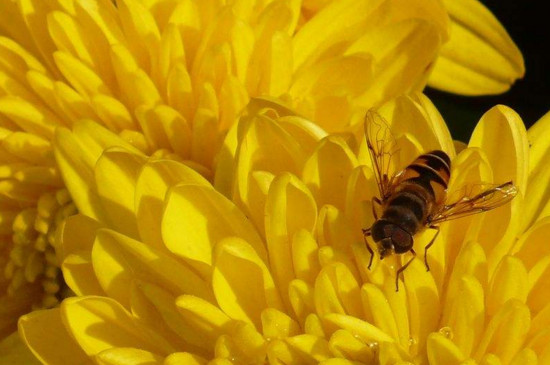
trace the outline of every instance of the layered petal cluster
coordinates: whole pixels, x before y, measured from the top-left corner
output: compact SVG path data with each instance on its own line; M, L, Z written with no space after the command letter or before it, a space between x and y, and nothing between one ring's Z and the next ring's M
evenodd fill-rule
M447 38L448 19L442 4L422 1L372 0L328 2L322 6L294 0L266 1L161 0L155 1L125 0L114 2L110 0L2 0L0 7L0 338L14 330L17 317L33 308L54 306L64 294L52 238L58 222L77 211L60 178L50 144L56 127L78 127L78 122L91 120L105 127L143 153L179 160L208 177L212 176L214 157L220 148L226 133L252 95L282 96L306 115L316 119L329 130L343 129L342 121L347 121L359 109L421 86L442 42Z
M543 241L550 231L546 194L550 174L541 161L547 157L549 141L541 137L550 127L550 119L542 120L527 134L518 115L507 107L497 106L484 114L467 147L457 152L442 119L428 99L421 95L401 97L379 109L390 123L400 150L395 159L396 166L408 163L421 152L439 147L453 156L451 191L482 182L514 181L520 192L511 204L485 214L444 223L440 237L428 254L432 271L427 272L420 256L407 269L396 293L393 279L403 257L375 261L371 270L366 269L370 258L360 230L373 222L369 199L378 194L362 133L330 134L286 107L269 100L254 100L225 140L214 186L187 165L176 161L147 156L101 126L87 122L77 124L73 130L58 130L55 153L63 176L81 214L68 218L57 236L59 258L66 281L77 297L65 299L58 308L33 312L20 320L20 335L42 362L49 364L317 364L544 364L550 361L550 308L545 287L550 275L550 251ZM433 234L429 230L415 237L416 252L421 252Z

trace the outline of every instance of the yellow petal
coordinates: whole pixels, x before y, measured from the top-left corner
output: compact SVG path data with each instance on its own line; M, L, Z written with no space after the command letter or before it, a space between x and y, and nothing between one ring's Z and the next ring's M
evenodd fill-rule
M272 307L283 311L283 305L270 273L264 262L247 242L236 237L222 239L217 245L212 276L212 284L216 298L221 309L232 318L242 320L254 324L257 328L261 328L260 317L264 308Z
M515 111L505 106L499 105L492 108L482 116L470 139L469 147L481 147L486 154L493 169L495 183L502 183L512 180L523 194L525 194L529 169L527 162L529 161L529 144L524 124L519 115ZM491 65L492 69L496 66Z
M61 312L59 308L37 311L28 314L20 318L19 323L19 332L23 341L30 349L37 358L44 363L55 365L70 362L76 364L93 364L91 360L72 337L62 322ZM63 344L63 351L59 351L59 344Z
M65 52L58 51L54 53L54 59L59 69L70 84L78 93L85 97L90 98L97 94L111 95L112 94L108 87L98 75L79 59Z
M15 96L3 95L0 99L0 112L7 117L24 131L43 137L49 140L53 136L54 128L60 124L54 114L46 109L37 104L33 104L21 98Z
M430 86L443 90L466 95L475 95L498 94L507 90L516 79L523 77L525 71L523 58L520 52L501 24L481 2L476 0L445 0L444 4L448 11L451 18L450 40L442 48L438 59L430 77Z
M94 267L94 271L102 287L112 298L116 298L122 304L128 308L130 301L132 281L137 279L151 282L169 291L174 295L192 294L208 300L212 300L212 294L205 282L189 268L165 252L151 247L110 230L103 229L98 231L92 252L92 260Z
M24 19L35 45L46 62L51 69L55 69L51 56L55 47L49 35L47 27L47 13L53 9L45 3L39 1L29 0L23 0L19 5L19 9ZM53 6L54 10L57 7Z
M283 339L289 337L298 335L300 332L300 325L290 317L284 313L272 308L267 308L262 312L261 316L263 335L268 341L275 339Z
M537 355L533 350L526 348L519 352L514 358L510 364L511 365L533 365L542 364L542 362L538 361L541 359L537 359Z
M134 238L139 238L135 212L135 198L134 194L136 182L139 171L145 160L142 156L129 153L124 150L111 149L104 152L100 159L97 161L95 169L95 181L100 199L105 212L111 223L119 232ZM118 182L114 185L112 181Z
M410 355L408 354L395 343L387 342L382 342L372 346L379 351L379 358L378 360L381 365L389 365L394 364L405 365L409 365L412 363L405 360L410 360Z
M320 362L319 364L322 365L358 365L362 364L361 362L357 362L339 358L332 358Z
M371 348L357 338L349 332L345 330L338 330L331 335L329 342L329 348L331 352L337 356L361 362L362 363L371 363L374 359L374 354Z
M76 138L66 129L58 129L56 133L56 137L54 141L55 153L56 159L67 187L71 194L73 200L77 206L80 212L95 219L99 220L104 215L98 203L97 193L92 191L90 184L93 180L93 172L90 166L91 164L89 156L82 153L78 146Z
M316 313L310 313L306 318L304 325L304 330L305 334L307 334L326 339L326 334L324 328L324 324Z
M303 356L308 363L313 361L318 362L325 360L331 356L327 341L316 336L306 334L288 338L286 341L290 347L298 351L299 354Z
M230 325L231 319L216 306L200 298L189 295L184 295L177 298L176 303L177 308L187 324L190 327L199 335L211 341L212 348L218 337L228 331L228 326Z
M223 335L219 337L215 347L215 355L217 358L232 359L237 359L244 363L264 363L266 355L266 342L262 335L249 323L239 321L234 323L228 335ZM233 362L230 362L226 365L229 365Z
M31 34L26 29L26 25L20 11L17 3L13 2L6 2L8 1L0 3L0 15L2 18L0 21L1 26L0 27L2 35L9 35L10 39L2 37L4 42L9 41L10 44L17 45L17 48L23 50L23 48L30 50L35 54L37 52ZM35 58L28 53L31 60ZM22 45L22 47L18 45Z
M397 137L402 134L409 133L416 137L419 143L423 147L421 153L437 149L445 151L450 157L454 157L454 153L453 142L450 133L443 119L435 107L427 97L420 93L409 96L400 96L386 103L377 110L390 123L392 133ZM400 161L407 164L412 161Z
M301 280L296 279L290 283L289 288L289 299L291 303L294 313L302 325L305 321L308 314L315 312L314 301L314 291L312 287L305 282Z
M550 233L550 217L545 217L534 224L524 233L519 237L514 251L517 251L516 255L526 267L528 270L532 270L540 261L544 260L550 256L550 247L544 244L546 241Z
M530 315L528 307L518 301L513 299L505 303L486 326L485 332L480 340L474 358L479 361L483 353L491 353L496 355L505 363L509 362L521 348L530 325Z
M543 309L548 302L548 291L545 289L547 285L546 284L550 275L550 257L546 257L538 263L529 273L529 282L531 289L527 299L527 303L531 310L536 313Z
M399 335L396 321L391 306L387 305L388 300L382 291L375 285L367 283L361 289L361 296L366 299L370 308L372 308L373 323L379 328L396 340L401 340ZM408 342L408 333L406 333L406 342Z
M78 214L67 218L58 228L56 240L58 244L56 252L59 260L62 264L62 268L65 281L70 288L78 295L103 295L104 292L95 276L92 263L91 252L96 232L101 226L98 222L83 215Z
M164 361L163 365L206 365L207 361L199 356L188 353L182 352L173 353L168 356Z
M493 182L498 185L511 180L517 186L520 193L525 195L528 175L529 146L523 122L517 113L505 106L496 106L484 114L473 133L469 143L469 147L479 147L483 149L493 170ZM492 273L498 263L508 252L514 243L517 229L523 213L520 213L521 195L511 203L490 212L484 215L484 223L476 238L481 243L491 243L485 247L488 254L490 274ZM497 236L490 226L497 226L508 227ZM495 136L499 142L495 143Z
M251 68L249 75L253 71L252 66L259 65L257 71L258 95L281 95L289 89L292 82L292 72L293 68L292 61L292 38L287 34L281 31L277 31L266 41L267 45L267 49L262 52L258 50L257 56L260 60L251 59ZM284 6L288 3L279 3Z
M289 174L282 174L274 179L269 189L265 207L265 230L271 270L278 287L283 288L281 295L288 302L286 289L295 276L293 268L288 266L292 261L291 241L295 233L302 228L311 233L316 223L317 209L315 202L311 194L301 181Z
M319 206L323 204L331 204L343 210L345 206L345 196L347 181L353 170L358 164L356 157L346 144L342 138L332 136L325 139L320 142L316 150L308 160L304 166L303 175L303 180L310 190L315 198Z
M163 357L147 351L135 348L114 348L105 350L96 355L94 358L97 363L101 365L156 365L162 363Z
M112 131L117 132L130 129L138 129L130 113L124 104L122 104L120 100L110 96L99 94L101 95L95 95L91 100L94 111L102 121L104 125L108 127Z
M179 256L184 258L204 275L208 275L211 270L213 246L226 237L234 236L246 240L253 248L261 260L266 260L265 247L254 227L239 209L230 201L210 187L195 185L179 185L171 189L166 202L162 225L162 233L165 244L170 250Z
M6 364L21 365L39 365L40 363L20 337L19 332L13 332L12 334L2 339L0 343L0 358L2 362Z
M211 186L203 177L193 170L178 162L167 160L149 161L142 167L136 183L135 192L136 219L140 237L142 242L149 244L157 248L163 247L161 228L162 215L164 207L164 201L166 193L171 187L177 184L186 184L206 186Z
M314 120L324 129L331 132L344 130L350 122L350 103L364 92L365 85L372 83L372 59L366 54L336 57L320 63L299 73L289 90L289 94L295 101L298 110ZM329 99L333 102L328 104Z
M333 313L331 314L327 314L324 318L327 322L335 326L346 330L356 336L361 340L367 343L395 342L388 334L373 325L358 318L341 314Z
M427 346L428 360L431 365L443 364L448 365L457 365L461 364L465 357L454 343L441 334L439 333L433 333L428 337Z
M317 253L318 245L316 241L310 232L301 228L294 235L292 239L292 261L297 280L298 278L311 284L313 283L320 269Z
M534 125L528 130L528 139L530 144L529 163L529 183L526 193L529 199L526 199L522 222L522 230L524 230L533 224L536 220L549 215L550 207L547 197L549 193L550 169L547 168L549 145L548 139L544 137L550 129L550 113L547 113Z
M466 357L470 355L475 348L482 334L485 323L486 310L484 300L492 300L485 298L483 288L473 275L463 274L460 278L460 283L455 294L452 299L448 299L449 310L444 312L442 322L445 330L439 331L444 332L448 329L453 333L453 342L457 345L457 350Z
M170 331L171 339L174 334L179 338L178 342L171 342L170 345L176 344L192 352L207 356L216 342L212 340L212 333L206 333L189 324L187 320L182 316L176 304L176 296L159 286L142 281L136 281L136 290L133 294L140 293L137 295L142 295L141 299L145 299L149 305L154 307L158 319L162 323L147 323L147 328L154 328L156 334L161 335L166 333L165 329ZM134 296L132 305L136 303ZM157 325L162 331L156 330ZM167 337L163 335L163 340Z
M361 164L353 170L349 177L346 192L346 203L345 214L349 221L352 221L351 227L357 239L364 240L360 236L361 228L370 227L374 222L374 217L372 211L372 204L373 194L378 188L372 170Z
M361 306L359 294L360 293L357 281L346 265L339 263L334 263L323 268L317 277L315 284L315 306L319 315L322 316L329 313L335 313L346 314L357 317L361 315Z
M134 347L155 353L162 354L170 351L166 346L154 333L143 326L139 325L135 318L113 299L100 297L67 298L62 304L60 310L63 322L71 335L78 343L87 355L95 355L105 350L116 347ZM95 332L94 336L89 335L90 330Z
M371 107L410 91L418 91L422 89L426 81L428 74L429 67L435 58L441 42L441 34L435 25L429 21L413 18L399 21L382 26L374 27L350 46L346 53L367 52L373 56L374 70L372 79L367 90L360 96L359 101L363 107Z
M480 364L483 365L502 365L502 363L498 356L490 353L488 354L487 354L481 359Z
M153 150L164 149L172 150L182 158L189 158L190 154L192 133L189 123L182 116L179 112L165 105L161 105L153 108L143 107L136 109L136 116L148 141Z
M520 259L510 256L506 256L496 268L488 295L487 304L487 310L489 315L493 315L504 303L511 299L516 299L522 302L526 301L529 289L529 285L527 269Z
M354 32L359 32L365 28L365 21L378 7L382 1L355 1L347 0L340 2L333 2L321 11L312 19L303 26L293 38L293 65L295 71L301 68L305 68L312 63L330 47L334 43L338 41L343 42L349 39Z
M161 103L161 98L157 89L150 77L143 69L139 68L129 50L119 44L111 45L111 57L117 79L122 95L121 100L133 110L142 105L152 106Z
M418 346L418 351L423 351L426 345L425 342L430 332L435 328L439 320L440 308L439 294L432 275L427 271L423 263L416 258L404 272L405 288L408 299L410 327L410 335Z
M267 105L251 118L246 119L242 118L239 124L240 144L235 156L237 164L235 175L237 197L243 202L245 207L251 206L256 203L248 197L249 189L250 172L256 170L264 170L276 174L283 172L289 172L299 177L306 155L300 147L299 142L292 137L276 120L273 115L282 115L286 110L280 107L275 109L260 99L257 103L252 104L248 108L261 107ZM271 153L275 148L278 152L277 154ZM254 113L250 109L248 113Z
M167 101L169 105L180 112L187 120L191 121L195 106L195 98L193 94L193 90L190 77L189 72L182 62L178 62L171 70L168 76L167 85Z
M148 71L151 69L150 60L150 55L158 51L158 44L160 40L160 35L155 21L151 14L141 3L134 0L122 0L117 6L120 17L122 28L126 36L130 49L143 69Z

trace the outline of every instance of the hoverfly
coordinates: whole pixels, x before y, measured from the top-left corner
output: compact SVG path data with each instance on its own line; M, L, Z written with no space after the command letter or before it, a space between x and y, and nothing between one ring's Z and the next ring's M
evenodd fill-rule
M432 246L440 232L439 224L445 221L460 218L494 209L511 201L518 192L512 181L497 185L488 185L476 193L465 194L459 199L451 203L447 203L447 188L451 171L451 162L449 157L444 151L436 150L425 153L419 156L401 171L395 174L391 173L391 159L396 150L396 144L386 121L377 113L371 110L366 115L365 126L366 140L380 196L372 198L372 205L375 221L371 227L362 231L370 255L369 270L372 264L374 253L366 238L371 235L375 242L381 259L390 255L411 252L413 256L407 263L397 270L395 282L397 292L399 275L406 269L416 256L413 246L413 236L429 227L437 231L425 247L424 262L428 271L427 251ZM378 216L375 205L381 207L382 215Z

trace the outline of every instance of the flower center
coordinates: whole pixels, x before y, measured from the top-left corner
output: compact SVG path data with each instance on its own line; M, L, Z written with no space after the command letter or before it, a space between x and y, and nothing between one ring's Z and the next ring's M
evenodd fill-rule
M5 285L8 296L15 296L20 292L31 290L38 294L32 295L32 309L50 308L55 306L65 297L69 295L69 289L64 283L55 249L55 234L57 226L67 217L77 212L76 206L72 202L68 191L64 189L42 194L39 198L37 206L21 210L14 219L13 224L12 246L2 272Z

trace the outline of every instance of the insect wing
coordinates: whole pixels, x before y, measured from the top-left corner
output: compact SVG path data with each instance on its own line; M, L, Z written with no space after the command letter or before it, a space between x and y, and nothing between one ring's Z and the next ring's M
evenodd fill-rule
M438 211L429 218L429 223L434 224L467 216L491 210L501 206L511 201L517 195L517 187L511 181L500 185L490 184L477 184L468 188L463 189L464 192L462 197L454 203L445 205Z
M397 144L388 124L378 113L371 109L367 113L365 119L365 126L366 140L380 195L383 201L389 196L394 178L394 172L392 168L392 155L397 152Z

